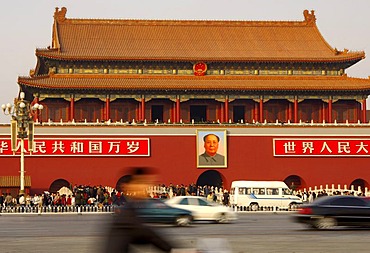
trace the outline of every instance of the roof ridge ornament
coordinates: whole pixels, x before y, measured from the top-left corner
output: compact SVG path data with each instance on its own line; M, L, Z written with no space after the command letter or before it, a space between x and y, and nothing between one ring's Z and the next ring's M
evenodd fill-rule
M312 9L310 13L308 10L304 10L303 14L305 19L305 22L308 24L315 24L316 22L316 17L314 13L314 9L313 11Z
M66 7L62 7L60 11L59 10L58 6L57 8L56 6L54 14L54 18L59 22L63 22L66 18L67 7L66 9Z

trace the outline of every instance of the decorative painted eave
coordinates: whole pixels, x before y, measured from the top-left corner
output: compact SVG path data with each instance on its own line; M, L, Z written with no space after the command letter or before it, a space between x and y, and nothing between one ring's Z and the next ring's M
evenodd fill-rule
M123 57L113 56L108 58L106 57L77 56L60 56L50 53L53 51L58 51L54 49L52 50L46 49L48 50L37 49L37 56L55 60L74 61L142 61L146 62L151 61L167 61L200 62L240 62L251 63L256 62L263 63L261 62L270 63L306 63L348 63L352 62L353 64L361 60L365 59L365 52L359 52L355 55L353 54L345 56L338 58L307 58L303 59L297 58L267 58L263 59L258 57L254 58L250 57L246 58L237 58L239 59L222 57L218 58L214 57L210 58L206 57L201 58L183 57L177 57L167 58L163 57L157 58L139 57L141 56L129 57Z
M67 90L123 90L144 90L148 91L153 90L187 90L232 91L238 90L242 91L259 90L269 90L282 91L286 90L307 91L307 90L316 91L328 90L335 91L361 91L365 90L370 91L370 79L355 78L347 77L346 75L337 77L321 76L220 76L168 76L146 75L80 75L55 74L35 77L19 77L18 80L19 85L40 89Z

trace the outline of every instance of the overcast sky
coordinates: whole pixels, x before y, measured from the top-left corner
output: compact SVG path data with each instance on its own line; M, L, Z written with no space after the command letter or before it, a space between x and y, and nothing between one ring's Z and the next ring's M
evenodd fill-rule
M0 54L1 58L0 65L1 76L0 85L0 104L11 102L18 93L17 76L29 76L29 69L34 69L36 65L35 48L45 48L51 44L51 35L55 7L67 7L67 18L95 18L150 19L245 20L286 20L299 21L303 20L303 9L315 10L318 27L323 36L330 45L341 50L345 48L354 51L364 51L367 55L370 50L370 0L128 0L14 0L2 1L0 20L1 37L0 44ZM345 71L349 76L367 78L370 74L370 59L365 59ZM0 123L9 123L10 117L0 114Z

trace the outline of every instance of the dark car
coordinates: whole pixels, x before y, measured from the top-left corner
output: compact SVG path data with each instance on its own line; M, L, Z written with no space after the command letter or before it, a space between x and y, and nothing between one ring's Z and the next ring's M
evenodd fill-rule
M161 199L152 199L148 199L140 203L140 208L138 208L138 215L143 222L148 223L164 223L173 224L177 226L188 226L193 220L192 212L178 208L171 207L162 201ZM124 206L115 209L115 214L119 214Z
M320 197L311 203L303 205L298 212L293 217L296 222L302 223L317 229L331 229L337 226L357 226L366 227L370 226L370 200L362 197L351 196L346 195L344 196L330 196Z

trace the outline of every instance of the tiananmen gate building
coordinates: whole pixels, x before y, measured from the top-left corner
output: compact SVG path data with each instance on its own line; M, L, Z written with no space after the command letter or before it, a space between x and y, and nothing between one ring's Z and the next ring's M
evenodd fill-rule
M20 91L24 92L27 100L45 106L39 115L35 115L35 140L32 154L26 153L25 161L28 191L33 193L45 190L54 190L61 186L73 184L107 185L113 187L126 176L126 169L135 166L149 166L157 169L160 183L211 185L228 188L233 180L281 180L301 188L325 185L342 185L368 187L370 182L368 166L370 154L370 125L366 116L366 100L370 92L370 79L348 77L345 70L365 58L365 51L339 50L330 46L318 29L314 11L303 11L303 21L236 21L81 19L66 17L67 8L55 9L52 31L52 44L44 49L36 49L37 64L29 76L17 78ZM0 126L0 155L3 161L0 176L13 179L19 177L19 149L14 155L11 149L9 124ZM218 151L223 158L220 163L209 156L209 163L203 164L200 159L204 149L204 139L210 133L218 136ZM0 187L9 190L12 186L7 186L8 178Z

